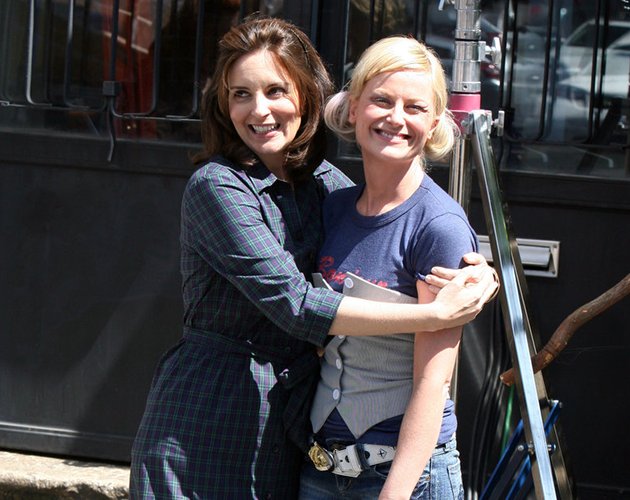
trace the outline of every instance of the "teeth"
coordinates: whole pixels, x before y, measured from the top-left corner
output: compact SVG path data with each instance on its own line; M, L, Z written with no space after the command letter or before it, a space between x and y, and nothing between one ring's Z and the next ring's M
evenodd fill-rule
M251 125L251 126L255 133L267 133L277 129L279 125L275 124L271 124L273 125Z
M405 134L402 134L390 133L383 130L378 130L379 134L389 139L399 138L403 139L407 137Z

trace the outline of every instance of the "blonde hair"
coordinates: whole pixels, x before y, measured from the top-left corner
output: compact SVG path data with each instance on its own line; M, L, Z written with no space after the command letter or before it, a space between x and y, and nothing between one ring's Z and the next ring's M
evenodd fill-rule
M324 115L326 124L338 137L349 142L355 142L355 129L348 119L351 99L358 99L368 81L380 74L388 72L407 70L426 72L431 74L436 118L438 123L431 137L427 139L424 149L425 156L432 160L438 160L450 153L459 130L451 112L447 109L448 95L446 79L442 65L432 49L411 37L395 36L382 39L370 46L361 56L344 91L335 94L327 102Z

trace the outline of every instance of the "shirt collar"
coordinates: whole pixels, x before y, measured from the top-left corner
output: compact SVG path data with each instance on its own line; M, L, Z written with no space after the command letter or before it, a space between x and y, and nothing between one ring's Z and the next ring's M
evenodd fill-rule
M333 167L332 166L328 161L324 160L315 170L313 173L314 176L321 176L331 171Z
M259 194L268 189L277 182L285 184L285 182L279 179L261 162L256 162L247 172ZM332 165L325 160L313 171L313 176L318 177L324 175L332 170Z
M247 170L247 174L252 181L259 194L268 189L277 182L284 182L279 179L266 167L261 162L257 162Z

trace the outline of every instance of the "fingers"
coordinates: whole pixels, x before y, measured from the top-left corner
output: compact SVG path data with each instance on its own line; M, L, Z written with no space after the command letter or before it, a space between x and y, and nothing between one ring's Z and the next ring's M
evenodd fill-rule
M434 289L438 291L449 283L451 279L444 279L439 277L435 275L426 275L425 281L429 287L433 294L438 292L433 292Z
M437 274L427 276L426 281L431 292L437 295L436 301L442 302L453 326L461 325L473 320L481 311L484 305L496 296L498 288L498 280L493 268L484 263L477 265L471 265L459 270L455 270L444 268L435 268L431 270ZM447 276L452 275L450 281L440 276Z
M447 320L448 324L440 328L445 328L462 325L471 321L478 315L482 308L487 297L487 288L484 284L467 281L471 272L469 269L461 272L444 288L440 290L434 302L444 314L443 319Z
M476 304L477 306L473 312L475 317L479 313L484 304L490 300L496 295L497 285L493 274L488 266L483 266L480 270L478 266L469 266L461 271L457 277L452 280L453 283L463 287L470 295L472 299L471 304Z
M487 262L485 258L482 254L474 252L471 252L464 255L463 259L467 264L472 265L487 265Z
M482 266L478 279L474 286L477 287L477 291L480 293L479 298L481 304L483 305L495 298L498 293L500 284L497 273L492 267L486 266ZM467 288L472 288L472 283L470 280L466 283Z
M427 275L425 279L426 283L435 287L442 288L444 287L458 275L463 270L459 269L453 269L436 266L431 269L431 274Z
M459 273L460 269L452 269L436 266L431 269L431 274L427 276L427 278L432 277L440 278L447 281L451 280Z
M474 284L478 282L480 278L479 274L479 270L474 266L468 266L464 268L459 270L458 271L451 281L451 283L456 284L461 287Z
M469 280L476 282L480 281L482 273L489 268L489 267L485 259L481 254L475 253L468 253L463 256L464 261L470 264L462 269L454 269L436 266L431 269L431 274L427 276L427 282L436 286L442 287L446 286L446 282L451 280L465 269L473 268L477 270L471 274Z
M487 303L494 299L497 295L499 291L500 287L500 280L498 274L494 268L490 267L489 268L493 283L491 284L494 286L490 286L488 290L489 295L484 302Z

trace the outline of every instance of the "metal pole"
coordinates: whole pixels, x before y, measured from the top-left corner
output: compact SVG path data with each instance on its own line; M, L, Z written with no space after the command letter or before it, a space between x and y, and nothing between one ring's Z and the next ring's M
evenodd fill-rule
M503 205L498 187L498 179L490 142L491 120L484 111L475 111L470 118L474 152L480 178L480 185L486 188L482 193L492 248L494 261L501 270L502 286L500 293L502 308L505 312L505 323L513 359L519 375L516 380L527 445L532 461L532 474L537 498L548 500L556 499L554 480L544 427L539 398L539 389L536 384L531 362L529 322L518 278L519 271L522 267L517 249L513 243L503 211Z
M450 108L462 130L461 123L471 111L481 109L481 84L480 79L481 41L479 0L453 0L456 11L456 28L454 34L455 57L453 63L453 67ZM450 165L449 194L468 212L471 179L470 144L467 136L463 131L455 145Z
M470 197L471 180L470 141L461 124L471 111L481 109L481 94L479 44L481 39L479 0L451 0L455 7L457 16L455 34L455 57L453 63L453 69L450 102L449 106L460 128L461 134L456 140L450 162L449 183L448 192L462 207L468 213ZM451 385L451 397L457 405L458 377L458 363L456 363Z

